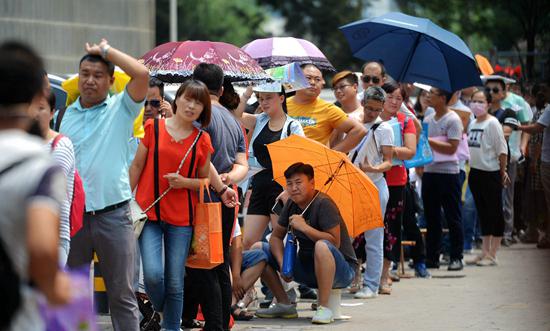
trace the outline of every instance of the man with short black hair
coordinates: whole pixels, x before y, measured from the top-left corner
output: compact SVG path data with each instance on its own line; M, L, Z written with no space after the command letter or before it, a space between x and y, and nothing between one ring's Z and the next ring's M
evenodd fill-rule
M211 163L225 184L222 189L218 190L218 195L226 196L230 193L234 195L235 184L243 180L248 171L248 163L246 157L246 147L244 135L239 123L231 113L219 103L219 99L223 92L224 75L222 69L214 64L201 63L194 68L193 78L202 81L209 90L212 104L211 119L210 123L205 130L210 136L214 152L211 157ZM211 270L187 268L186 284L193 284L185 287L184 312L194 310L186 308L192 303L200 303L205 322L204 330L229 330L229 325L232 294L231 280L229 272L229 245L236 218L234 203L232 208L222 204L222 231L224 262ZM196 316L184 316L184 319L191 320ZM213 200L218 201L217 197L212 196Z
M438 88L432 87L428 96L428 104L434 108L435 113L427 116L424 121L428 126L428 139L430 146L434 152L434 158L433 162L425 166L423 175L422 196L427 227L426 246L427 254L426 267L431 268L439 268L439 263L442 235L442 224L441 209L443 209L448 225L451 245L450 250L450 261L448 271L457 271L463 269L463 243L464 239L461 212L461 192L458 157L451 157L456 155L459 143L462 138L463 130L462 122L456 112L450 110L447 105L453 94Z
M308 81L311 87L296 91L296 95L287 99L288 115L299 121L303 128L306 136L323 144L328 146L331 135L335 131L346 134L345 138L335 146L330 146L332 149L347 153L360 142L367 132L358 122L350 118L338 107L319 98L322 89L325 83L322 73L314 64L306 64L301 67L305 77Z
M85 212L82 229L72 238L68 262L69 267L75 267L91 263L94 250L98 257L103 278L106 284L108 298L114 330L139 330L138 309L133 289L136 242L129 210L129 201L132 197L128 175L130 146L128 142L133 135L133 123L142 108L147 93L149 74L147 68L130 56L110 46L103 38L99 44L86 44L86 55L80 60L78 85L80 97L68 107L61 123L60 132L70 138L74 145L78 171L82 178L86 195ZM118 66L131 77L123 92L109 97L110 86L114 83L114 65Z
M22 330L43 330L45 326L37 302L44 295L50 304L65 304L70 300L72 288L69 277L59 268L58 257L59 225L60 206L66 196L65 179L61 168L55 165L48 152L44 149L42 140L28 133L33 126L40 128L36 115L29 107L34 98L44 98L43 83L44 72L42 61L36 53L27 46L18 42L8 42L0 45L0 125L0 202L0 250L2 305L2 318L0 322L0 329L17 331Z
M319 324L327 324L333 321L332 311L328 308L328 304L331 288L346 288L353 280L357 261L346 226L336 205L329 196L315 189L314 171L311 165L298 162L287 168L284 173L287 185L286 190L291 197L284 206L278 221L274 228L268 244L263 242L262 249L268 256L268 268L282 271L284 246L283 241L288 229L292 230L299 244L300 249L294 262L292 279L282 275L283 279L287 282L294 281L318 289L318 299L319 305L312 319L312 323ZM255 313L259 317L272 318L276 317L291 318L297 318L296 309L290 302L279 281L271 280L267 285L278 299L277 303L266 309L260 309Z
M164 99L164 83L154 76L149 79L149 87L147 93L146 100L144 105L144 109L143 122L149 119L156 118L168 118L173 115L171 106L169 102Z

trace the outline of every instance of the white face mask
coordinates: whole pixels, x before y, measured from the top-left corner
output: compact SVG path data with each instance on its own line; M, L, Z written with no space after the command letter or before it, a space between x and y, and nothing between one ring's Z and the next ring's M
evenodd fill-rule
M487 113L487 107L485 104L476 102L470 102L470 104L469 106L473 114L477 117L484 115Z

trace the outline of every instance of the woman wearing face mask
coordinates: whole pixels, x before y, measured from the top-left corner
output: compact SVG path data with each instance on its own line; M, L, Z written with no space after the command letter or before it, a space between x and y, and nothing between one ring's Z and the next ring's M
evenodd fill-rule
M470 150L470 171L468 181L473 196L480 220L482 236L482 253L473 260L467 262L481 266L497 266L497 252L500 246L504 230L504 222L502 200L502 188L511 182L506 172L508 150L502 127L497 119L488 113L489 105L492 100L491 94L485 89L474 93L470 102L470 108L477 119L470 124L468 131L468 142Z
M244 232L243 249L247 250L256 242L260 240L269 222L276 223L277 217L272 210L278 196L282 193L283 187L273 180L273 175L271 161L266 145L285 138L293 134L304 136L303 129L298 121L287 115L286 110L286 99L284 90L279 83L260 85L254 88L263 113L255 115L249 114L237 109L234 114L248 130L252 132L252 136L249 146L249 163L264 168L252 177L252 192L244 224Z

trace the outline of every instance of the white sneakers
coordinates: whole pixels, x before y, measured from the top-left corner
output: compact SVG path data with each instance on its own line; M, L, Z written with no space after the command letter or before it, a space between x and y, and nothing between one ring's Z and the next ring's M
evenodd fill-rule
M378 295L378 293L372 291L368 286L364 286L363 288L354 294L354 298L359 299L369 299L376 298Z
M322 306L318 306L317 310L316 311L313 316L312 321L313 324L328 324L334 321L333 315L331 310L329 308Z

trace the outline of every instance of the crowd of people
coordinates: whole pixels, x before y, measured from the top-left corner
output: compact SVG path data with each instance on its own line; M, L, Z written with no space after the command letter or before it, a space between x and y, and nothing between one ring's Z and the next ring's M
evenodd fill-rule
M197 64L191 77L179 86L172 104L165 100L163 82L150 76L146 67L103 39L98 44L85 44L86 53L78 63L78 98L59 117L41 58L30 47L13 41L0 44L0 143L0 212L2 263L15 275L17 291L5 326L10 330L43 330L44 324L36 304L40 296L56 306L69 303L74 290L65 269L90 264L96 252L105 283L112 323L115 330L178 330L185 327L199 327L205 330L228 330L233 320L298 317L296 284L301 299L315 299L312 323L329 324L335 319L328 303L332 289L346 289L358 299L370 299L393 293L403 240L415 241L407 255L417 277L431 278L430 270L445 264L450 273L464 269L464 263L480 266L498 266L498 250L520 240L550 249L550 90L548 84L538 83L518 95L514 80L502 74L483 77L484 85L453 92L396 81L387 74L382 62L365 62L359 75L347 69L334 75L331 84L337 102L333 104L319 97L326 84L322 71L312 63L300 66L310 86L288 95L280 82L255 85L238 94L217 64ZM328 194L315 189L315 168L299 159L284 172L285 188L275 181L271 156L266 145L299 134L348 155L351 162L377 186L383 226L351 238L338 207ZM206 185L213 193L211 201L221 203L223 263L211 269L185 267L191 246L199 187ZM283 272L285 238L290 232L300 246L290 274ZM132 199L147 213L147 221L136 240L130 209ZM111 95L115 65L131 78L121 93ZM432 151L432 159L419 166L408 166L425 142ZM144 107L144 137L134 137L134 121ZM260 279L265 297L254 314L250 308L258 298L254 285ZM199 306L205 323L196 319ZM245 211L244 222L239 222L239 210ZM472 255L474 246L480 248L479 255ZM83 199L82 210L78 211L78 199ZM257 169L249 181L249 169Z

